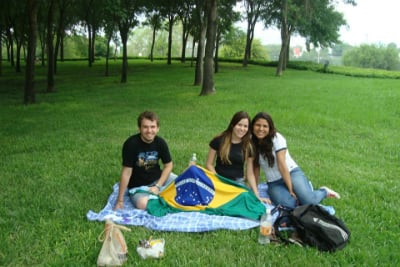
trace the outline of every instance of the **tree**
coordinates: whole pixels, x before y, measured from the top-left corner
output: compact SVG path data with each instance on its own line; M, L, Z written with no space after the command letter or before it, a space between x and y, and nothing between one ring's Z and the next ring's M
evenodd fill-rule
M319 0L321 1L312 2L312 6L308 8L309 9L309 14L304 21L300 21L298 27L298 31L300 35L306 38L306 44L308 48L311 44L315 47L321 47L321 48L334 46L336 43L340 43L339 39L340 35L339 36L340 27L346 24L346 22L342 14L336 11L334 7L330 2L330 0Z
M126 83L127 81L128 60L127 53L127 43L130 29L138 25L138 20L136 19L136 15L139 14L143 6L138 1L126 0L120 0L120 7L117 14L118 26L123 47L122 66L121 83Z
M105 3L104 20L103 22L104 26L104 30L106 38L106 56L105 76L109 76L109 68L110 48L110 43L112 39L116 39L116 33L118 30L117 24L117 20L118 6L115 5L114 0L106 0Z
M196 27L193 28L193 32L195 33L194 38L197 42L197 51L195 71L195 76L194 85L201 85L203 80L203 63L204 49L206 34L207 27L206 12L206 4L205 6L206 1L202 0L196 0L196 4L194 20Z
M202 88L200 95L207 95L211 94L215 92L214 81L214 62L213 60L214 56L215 42L216 38L217 16L217 0L206 0L207 27L206 38L207 40L205 49L204 72Z
M58 12L57 23L56 32L55 30L56 36L56 40L54 48L54 71L55 75L57 72L57 61L59 53L60 51L60 58L63 62L64 58L64 48L63 48L65 32L69 22L72 21L73 14L74 13L70 10L74 3L70 0L58 0L57 10Z
M0 77L2 76L3 64L3 31L5 30L6 26L5 14L4 1L0 2Z
M170 65L172 61L171 50L172 52L172 43L173 27L175 23L178 18L178 13L182 6L184 2L184 0L159 0L158 2L158 6L162 16L166 18L168 22L168 41L167 60L167 64Z
M281 46L277 68L276 73L277 76L281 76L286 66L288 58L288 52L290 45L291 28L288 19L289 5L288 1L291 1L289 0L282 0L280 10L281 10L280 21Z
M222 0L218 2L218 6L217 27L215 53L215 57L214 61L215 65L214 70L217 74L219 70L219 49L220 45L223 41L224 35L228 33L232 27L233 23L239 21L240 17L240 13L234 10L234 5L236 4L236 0Z
M292 34L296 32L307 39L307 44L314 44L314 46L328 46L339 42L338 37L339 37L338 32L341 26L346 24L342 14L334 10L333 6L334 0L322 0L318 1L304 0L273 0L272 6L275 11L271 13L271 21L276 23L281 32L281 49L276 74L278 76L282 75L289 60L290 39ZM355 4L353 0L344 0L345 3L351 4Z
M162 17L159 11L157 10L149 10L151 11L146 11L146 16L147 18L143 25L148 26L150 26L152 30L152 34L151 45L150 53L149 58L150 56L150 61L153 62L154 56L154 49L156 37L156 32L163 27Z
M53 44L54 36L54 29L53 25L54 21L54 15L55 5L56 0L49 0L48 2L47 13L47 33L46 37L47 57L47 92L54 92L55 88L55 82L54 78L55 72L54 73L55 66L54 68L55 61L54 56L55 58L54 51L54 42Z
M47 22L46 24L47 18L47 10L46 5L47 4L43 3L41 8L38 11L37 18L38 16L38 30L37 39L40 46L40 52L37 53L41 56L40 57L41 66L45 67L46 57L46 46L47 26Z
M370 45L364 44L346 52L343 56L342 61L345 66L351 66L364 68L368 68L390 70L397 70L399 63L399 56L397 48L395 44L391 44L385 47L386 46Z
M246 33L242 30L236 27L231 27L227 33L225 34L223 39L221 43L224 47L220 50L224 57L225 57L238 59L243 57L243 47L245 46L246 42Z
M195 2L192 0L185 0L187 1L183 1L182 6L178 11L178 15L180 20L182 24L182 44L181 57L181 61L183 64L186 60L186 48L189 35L193 26L193 11L195 7Z
M251 52L252 44L254 37L255 26L260 17L263 17L265 21L267 21L270 13L270 0L243 0L246 14L247 26L246 39L246 43L243 61L243 65L245 68L248 64L248 62L251 58Z
M1 35L2 35L3 27L0 23L0 77L2 76L2 72L3 64L2 66L3 62L2 64L3 58L2 56L3 50L2 51L3 46L3 39Z
M35 71L34 73L35 67L36 52L37 24L38 0L28 0L26 9L28 12L29 25L28 38L26 67L25 78L24 103L27 104L34 103L36 102L34 85Z
M25 1L19 0L17 1L10 1L10 12L7 17L8 17L9 28L10 33L10 37L14 39L16 46L16 53L15 68L16 72L21 72L21 50L23 45L26 41L26 36L28 24L27 19L26 12L26 5ZM13 49L13 47L10 48Z
M7 60L11 63L9 64L13 67L15 66L14 57L14 42L13 40L14 38L12 22L11 18L12 18L16 8L16 1L0 1L0 23L4 29L5 34L4 35L4 39L6 47L7 53ZM24 10L25 6L25 4L21 7L17 7L20 9ZM3 34L3 30L1 33Z

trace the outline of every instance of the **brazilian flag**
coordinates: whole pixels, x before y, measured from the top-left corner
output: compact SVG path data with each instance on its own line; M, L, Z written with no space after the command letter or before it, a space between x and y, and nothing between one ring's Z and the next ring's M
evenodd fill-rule
M188 211L194 211L203 212L212 215L222 215L248 218L258 220L265 211L265 207L251 190L231 180L213 173L197 165L193 165L188 168L163 190L156 199L149 199L147 207L147 211L154 216L163 216L169 213Z

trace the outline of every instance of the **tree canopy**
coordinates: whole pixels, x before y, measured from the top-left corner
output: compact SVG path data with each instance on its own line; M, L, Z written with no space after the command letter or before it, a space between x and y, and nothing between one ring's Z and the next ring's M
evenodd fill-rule
M232 26L239 18L237 8L243 6L242 13L248 22L241 54L244 67L253 54L252 47L256 22L262 21L265 27L275 26L280 29L282 41L277 74L281 76L289 60L290 37L295 33L306 38L308 44L320 47L327 47L339 42L338 28L346 23L342 15L334 9L335 0L314 1L310 0L205 0L159 0L28 0L0 1L0 23L1 39L7 50L7 58L18 73L21 71L21 62L25 59L27 66L32 66L31 73L26 73L26 79L34 79L34 62L39 54L43 66L47 66L47 92L55 92L56 88L54 77L57 72L57 60L64 60L66 39L79 37L86 42L87 59L89 68L96 60L96 40L102 38L106 40L105 57L110 58L110 42L122 44L121 83L126 83L128 74L128 43L132 30L144 23L152 26L152 47L154 47L155 36L165 25L168 30L167 64L171 64L171 53L173 38L173 29L179 21L182 30L181 39L181 61L185 62L188 37L192 35L192 47L197 49L196 57L195 85L203 85L201 96L214 91L213 78L214 70L217 66L219 43L228 42ZM34 82L25 82L30 100L25 102L34 102ZM355 4L353 0L341 0L346 3ZM204 83L212 87L205 90ZM106 62L106 75L108 75Z

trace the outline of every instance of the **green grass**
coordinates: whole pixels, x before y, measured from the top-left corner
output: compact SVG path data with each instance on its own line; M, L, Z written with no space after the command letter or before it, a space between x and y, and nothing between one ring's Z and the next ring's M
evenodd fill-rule
M344 220L352 234L351 242L345 249L334 254L319 253L316 249L278 246L263 247L257 244L258 229L239 231L224 230L205 233L154 232L142 227L132 227L132 232L124 232L130 252L127 266L398 266L400 262L398 247L400 222L399 193L399 157L400 93L398 80L349 77L308 71L287 70L283 77L274 77L275 68L254 66L244 69L238 64L224 62L215 78L216 94L199 98L201 88L193 86L194 70L189 65L176 62L169 66L164 61L151 63L137 60L129 62L128 84L120 84L120 62L112 63L110 77L104 77L104 62L99 61L90 69L85 62L59 62L55 93L44 93L46 71L38 66L36 78L37 105L23 106L23 77L5 64L0 82L0 180L1 196L0 223L0 266L94 266L102 244L96 240L103 228L103 223L86 221L87 210L101 211L114 185L119 179L121 160L121 145L128 136L137 131L136 118L141 111L148 109L156 111L162 120L160 133L169 143L175 165L174 172L179 173L185 168L191 154L196 151L200 164L205 163L209 140L226 127L233 113L239 110L246 110L252 115L261 110L271 113L279 130L287 137L291 154L303 169L315 186L327 185L341 193L342 200L327 199L322 203L334 206L338 216ZM166 238L166 257L161 260L140 260L135 250L138 240L150 236Z

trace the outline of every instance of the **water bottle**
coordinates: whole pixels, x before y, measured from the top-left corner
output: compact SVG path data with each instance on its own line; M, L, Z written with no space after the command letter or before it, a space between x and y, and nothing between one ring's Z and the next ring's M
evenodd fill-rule
M258 243L263 245L271 243L270 242L272 231L272 217L271 213L269 209L268 210L267 208L266 213L263 214L260 221L260 230L258 239Z
M197 163L197 158L196 153L193 153L189 161L189 166L196 165Z

